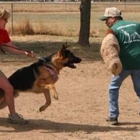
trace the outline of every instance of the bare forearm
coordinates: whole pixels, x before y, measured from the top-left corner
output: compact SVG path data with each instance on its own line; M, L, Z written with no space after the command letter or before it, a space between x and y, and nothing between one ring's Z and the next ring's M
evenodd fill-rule
M7 48L9 52L16 54L21 54L25 55L25 51L23 50L18 49L14 48L11 48L9 47Z
M7 44L4 45L7 47L8 51L16 54L20 54L25 55L31 57L35 57L35 55L33 51L29 51L23 50L15 46L11 43Z

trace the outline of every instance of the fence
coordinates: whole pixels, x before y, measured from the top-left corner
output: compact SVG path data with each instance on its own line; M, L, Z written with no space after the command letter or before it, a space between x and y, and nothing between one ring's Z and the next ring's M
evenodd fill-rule
M79 10L80 2L58 2L60 3L52 2L0 2L0 6L5 8L11 11L11 17L7 27L10 33L14 34L16 26L17 27L26 21L30 21L28 22L37 30L39 34L46 34L75 36L78 35L79 30L80 14ZM91 32L96 35L100 32L103 32L105 27L104 27L103 23L99 23L98 19L100 15L102 15L106 7L110 7L114 6L122 10L126 16L127 19L131 20L135 20L139 22L140 16L139 17L140 6L140 2L92 2L91 5ZM18 26L16 25L19 24Z

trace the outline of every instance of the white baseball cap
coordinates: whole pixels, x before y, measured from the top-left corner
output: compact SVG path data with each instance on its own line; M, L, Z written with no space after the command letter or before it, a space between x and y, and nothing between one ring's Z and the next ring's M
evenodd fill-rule
M105 16L103 16L99 19L103 21L110 17L121 17L121 10L118 9L114 7L110 7L112 8L106 8L104 15Z

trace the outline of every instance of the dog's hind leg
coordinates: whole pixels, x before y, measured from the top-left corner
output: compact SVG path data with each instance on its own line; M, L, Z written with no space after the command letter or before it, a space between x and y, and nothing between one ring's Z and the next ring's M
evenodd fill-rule
M49 90L47 89L45 89L44 92L45 100L46 98L46 103L42 106L41 106L39 110L40 112L45 110L51 103L51 99Z

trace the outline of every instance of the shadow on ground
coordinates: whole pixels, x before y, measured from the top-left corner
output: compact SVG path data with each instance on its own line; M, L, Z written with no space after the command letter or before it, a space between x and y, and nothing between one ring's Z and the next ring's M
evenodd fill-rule
M10 124L7 123L7 119L5 118L1 118L0 116L0 125L4 127L10 127L15 129L13 130L0 130L0 132L20 132L36 130L44 130L43 134L44 133L49 133L53 132L57 133L64 132L72 132L83 131L89 134L93 132L101 132L118 131L139 131L135 125L140 125L140 122L133 122L135 123L130 122L120 123L120 125L116 126L101 126L85 124L79 124L69 123L55 122L47 120L32 120L34 119L29 120L29 124L28 125L24 125ZM125 124L125 128L124 126Z
M19 42L15 42L13 43L19 47L19 48L30 51L34 51L37 56L41 57L45 57L51 54L52 53L57 52L61 47L64 42L52 42L46 41L48 42L43 41L25 42L26 41L22 42L21 41ZM68 49L69 49L84 60L89 61L98 61L102 60L99 50L100 50L100 44L98 43L91 43L90 47L82 47L80 46L76 43L72 42L68 42ZM1 54L1 61L3 62L13 61L17 61L17 59L21 61L32 61L32 59L30 58L27 59L27 56L26 58L20 55L14 55L10 53L7 52L5 52L9 54L6 56L6 58L4 54Z

